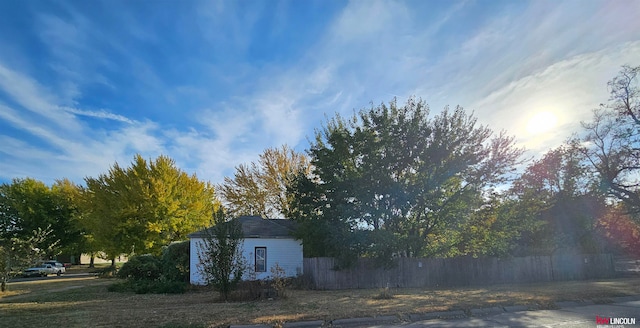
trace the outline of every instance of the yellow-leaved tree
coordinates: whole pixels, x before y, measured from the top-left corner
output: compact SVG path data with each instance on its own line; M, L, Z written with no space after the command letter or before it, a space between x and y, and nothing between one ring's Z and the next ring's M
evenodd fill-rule
M113 261L118 255L136 253L141 254L148 253L159 254L163 246L173 241L186 239L188 234L196 231L209 224L213 211L218 209L220 204L215 195L213 186L207 182L200 181L195 174L189 175L177 167L174 160L166 156L160 156L154 160L145 160L139 153L128 168L124 168L115 163L108 172L95 178L84 178L87 185L83 193L84 215L83 223L96 247L104 252Z

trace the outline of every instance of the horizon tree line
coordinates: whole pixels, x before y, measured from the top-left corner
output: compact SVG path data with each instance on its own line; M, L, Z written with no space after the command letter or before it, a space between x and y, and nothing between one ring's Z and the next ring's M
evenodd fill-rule
M216 186L183 172L168 155L147 160L138 154L128 168L115 163L106 173L84 179L85 187L62 178L50 186L31 178L16 179L0 186L0 255L3 273L11 270L16 258L29 258L34 249L45 250L36 256L54 256L64 252L103 253L112 261L121 254L159 253L163 246L211 224L213 213L222 209L230 216L251 215L298 220L296 236L303 239L305 256L334 256L346 267L360 256L375 258L382 265L391 265L394 257L504 256L546 254L569 249L580 252L626 251L640 256L640 90L638 83L639 67L625 66L608 84L611 99L594 111L592 120L582 123L583 131L534 161L524 161L513 137L478 124L477 119L460 107L446 108L433 116L425 101L411 97L404 105L395 101L361 110L347 119L337 114L317 130L305 155L285 146L265 149L256 163L237 165L235 175ZM31 243L21 249L14 248L18 240ZM525 164L524 173L516 173Z

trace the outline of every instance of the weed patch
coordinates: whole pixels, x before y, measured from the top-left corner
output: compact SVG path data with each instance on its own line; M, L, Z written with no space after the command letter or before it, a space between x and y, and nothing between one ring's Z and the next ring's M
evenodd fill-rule
M393 293L391 292L389 287L384 287L386 288L382 288L379 294L375 295L373 298L377 300L384 300L393 299L394 297Z

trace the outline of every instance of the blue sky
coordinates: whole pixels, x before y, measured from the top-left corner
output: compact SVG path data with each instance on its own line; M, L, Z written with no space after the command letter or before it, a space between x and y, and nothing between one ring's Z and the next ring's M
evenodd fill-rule
M640 1L544 1L198 1L194 0L78 1L0 1L0 181L29 176L50 183L63 176L81 183L84 177L104 173L115 162L128 166L136 152L149 159L164 154L174 158L181 169L217 184L239 164L254 161L265 148L287 144L302 152L316 129L336 113L349 116L353 111L396 98L402 103L411 95L425 99L435 114L446 105L464 107L496 131L505 129L534 155L558 145L579 128L579 122L590 118L591 110L608 99L606 84L624 65L640 66Z

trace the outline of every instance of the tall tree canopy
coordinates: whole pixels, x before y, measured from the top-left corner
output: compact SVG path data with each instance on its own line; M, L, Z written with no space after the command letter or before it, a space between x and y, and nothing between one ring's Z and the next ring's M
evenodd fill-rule
M75 220L77 212L77 204L72 194L78 190L76 186L68 180L59 180L51 188L42 182L31 178L15 179L10 184L6 183L0 185L0 238L7 240L13 238L24 240L31 238L35 231L47 231L46 238L39 238L38 249L51 249L45 256L54 256L64 250L75 250L80 238L80 232ZM52 249L50 245L58 245Z
M36 179L28 178L24 179L15 179L10 183L0 184L0 290L5 291L6 282L12 275L24 268L32 265L36 261L52 257L64 251L78 252L82 238L76 219L78 214L76 199L73 194L78 192L79 188L68 180L58 180L51 188Z
M477 124L476 119L459 107L453 110L446 108L436 116L430 118L428 106L421 100L409 99L405 105L399 106L396 101L361 111L348 120L338 116L329 121L323 129L319 130L309 152L313 171L313 175L299 174L290 189L295 204L292 216L300 219L302 237L306 237L305 246L318 253L309 255L335 255L371 253L377 257L387 258L393 253L408 256L419 256L428 254L430 244L441 232L467 218L469 213L481 207L485 200L484 193L491 187L505 181L506 174L512 172L523 151L514 147L514 140L503 133L495 134L488 128Z
M610 94L610 101L594 111L593 121L582 123L588 134L581 142L583 153L598 176L602 190L623 202L630 213L634 214L638 222L640 222L640 118L640 89L638 78L640 67L623 66L622 71L608 83Z
M303 154L297 153L285 144L280 148L267 148L259 157L258 162L248 165L242 164L237 167L233 178L225 177L224 182L218 187L225 206L231 216L252 215L259 215L274 218L283 217L289 210L290 199L287 198L286 187L292 176L300 171L306 172L310 169L307 157Z
M588 167L575 143L570 143L549 151L540 159L530 164L520 178L515 181L509 195L518 199L512 206L516 215L521 218L522 222L527 221L521 230L522 236L517 253L522 255L537 254L551 254L559 250L569 250L590 253L598 252L601 248L595 229L596 221L606 210L605 199L595 186L594 178L590 173Z
M63 178L55 181L51 188L52 192L57 198L59 203L65 205L59 209L64 212L64 216L68 221L64 227L67 237L60 240L63 253L74 254L78 255L86 250L86 235L81 223L82 214L81 209L81 197L82 187L76 184L67 178Z
M103 251L112 259L124 253L159 253L162 247L172 241L185 239L189 233L194 232L208 224L214 210L220 206L215 196L213 187L208 183L202 182L194 175L189 175L177 168L173 160L165 156L160 156L153 161L148 161L136 154L130 168L124 168L115 163L106 174L102 174L97 178L85 178L87 186L83 193L85 213L84 223L95 245Z

